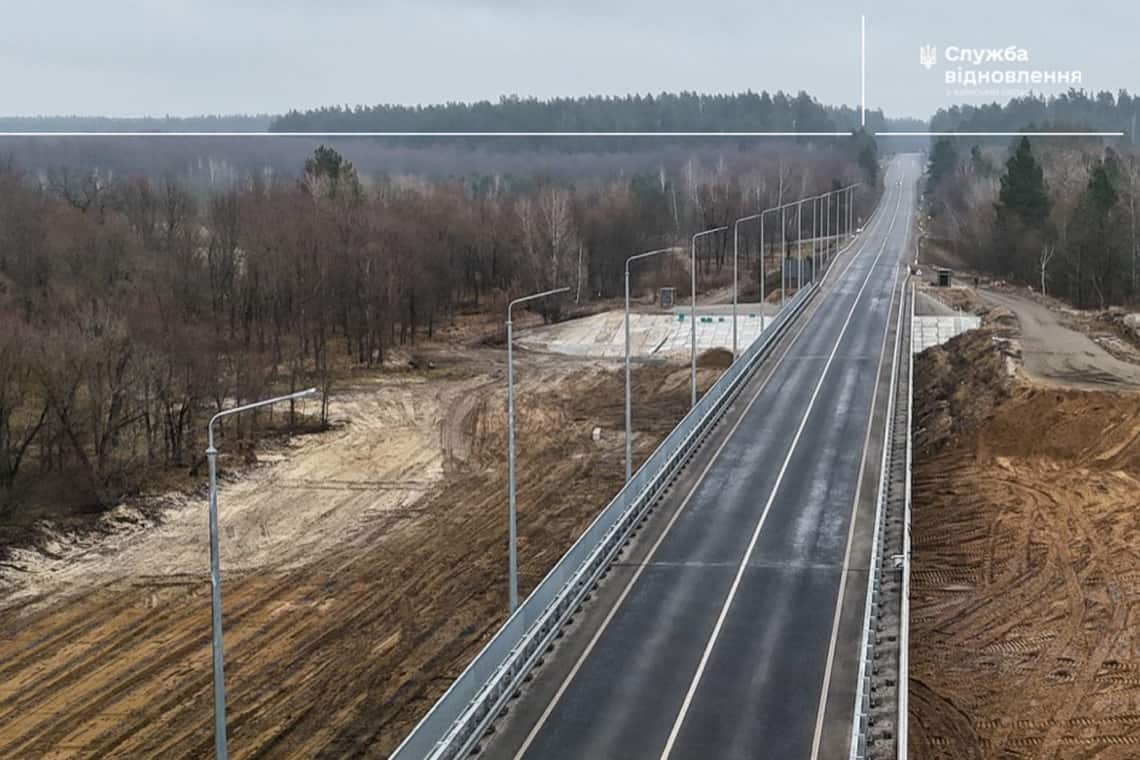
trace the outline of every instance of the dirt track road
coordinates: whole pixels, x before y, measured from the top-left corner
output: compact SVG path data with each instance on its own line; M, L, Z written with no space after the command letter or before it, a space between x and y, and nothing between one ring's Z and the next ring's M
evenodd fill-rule
M221 562L229 574L270 566L280 569L299 566L333 548L347 548L367 532L369 524L415 508L416 503L440 483L446 471L456 466L463 437L454 435L455 421L463 418L464 406L490 391L492 380L484 374L438 382L411 375L397 379L363 381L353 390L339 394L331 406L334 429L322 435L298 437L262 456L258 465L238 479L225 478L222 483L219 514ZM4 573L0 609L53 603L76 591L126 578L167 584L199 578L207 550L207 517L201 498L171 495L159 525L125 521L126 515L112 514L107 520L127 523L131 529L113 528L109 534L69 540L62 536L54 557L30 551L16 551L23 573Z
M343 429L304 441L282 461L225 486L221 494L226 668L232 757L381 757L392 748L505 618L505 408L501 377L478 375L359 389L335 400L333 415L352 419ZM160 527L124 535L120 545L69 548L10 582L0 608L0 758L207 757L213 752L205 511L200 499ZM520 583L525 594L612 494L623 476L621 374L592 365L552 366L538 357L520 358L519 439ZM688 407L687 368L644 368L635 373L637 454L643 457ZM602 442L592 440L593 428L602 428ZM715 373L701 370L706 386Z
M1111 355L1087 336L1062 325L1057 314L1044 305L1008 292L982 289L976 292L987 304L1004 308L1014 314L1019 323L1025 372L1032 378L1041 382L1091 389L1140 388L1140 366L1119 360Z

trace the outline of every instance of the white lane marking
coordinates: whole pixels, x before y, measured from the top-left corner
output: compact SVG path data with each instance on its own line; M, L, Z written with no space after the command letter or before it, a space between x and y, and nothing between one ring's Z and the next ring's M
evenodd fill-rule
M860 463L858 478L849 520L849 529L837 596L834 610L831 635L812 742L811 760L817 760L821 744L824 719L837 642L844 593L849 570L854 532L861 493L879 388L878 378L881 373L885 360L890 321L888 316L884 330L875 383ZM897 371L898 352L901 327L902 302L900 302L891 372ZM899 290L899 266L897 266L892 284L891 298L888 314L894 309L896 291ZM881 482L879 488L884 488L885 484ZM886 447L884 438L884 456Z
M730 608L733 602L763 527L806 425L835 356L861 300L862 296L874 273L876 265L887 247L894 224L897 218L902 196L900 193L880 250L873 261L845 319L839 335L810 398L809 403L778 474L775 483L757 524L715 625L664 748L660 756L661 760L666 760L670 755Z
M822 742L822 733L838 635L842 605L849 568L856 516L859 502L875 404L879 386L876 382L863 452L856 492L850 517L848 537L840 583L833 615L833 626L819 703L817 707L817 716L813 739L811 760L817 760ZM893 394L901 339L901 327L905 297L899 300L895 340L889 392ZM893 309L896 289L900 292L905 285L905 277L899 284L897 268L893 286L891 305ZM884 464L879 470L885 476L885 460L888 455L885 433L887 425L894 423L888 418L884 424L884 449L882 453ZM909 224L903 238L902 249L906 250L910 237ZM886 335L890 325L889 320L884 330L883 351L886 347ZM885 481L880 478L879 491L886 487ZM877 532L878 526L877 519L872 529ZM876 374L877 379L883 361L881 356L879 370ZM892 406L888 402L888 412Z
M537 721L514 756L514 760L520 760L529 748L586 660L591 653L646 567L652 564L651 560L661 545L712 467L778 369L788 357L798 339L813 321L818 311L818 306L810 318L798 328L768 375L764 380L694 483L647 554L645 559L638 567L609 612ZM838 277L842 279L860 258L867 246L867 239L871 237L872 231L869 223L866 235ZM881 214L874 221L874 227L880 226Z
M684 510L723 450L792 348L811 320L799 328L768 376L760 386L700 474L651 548L644 561L638 565L633 575L586 647L515 755L515 760L522 758L603 634L646 567L654 564L651 560Z

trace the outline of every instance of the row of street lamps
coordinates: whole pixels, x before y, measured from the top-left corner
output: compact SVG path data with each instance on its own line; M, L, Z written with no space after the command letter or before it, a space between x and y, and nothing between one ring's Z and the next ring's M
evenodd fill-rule
M217 495L217 451L214 440L214 424L222 418L283 402L315 396L319 393L315 387L305 390L240 406L217 413L210 420L207 427L208 446L207 451L209 492L208 507L211 595L215 742L216 757L220 760L228 759L225 712L225 698L222 630L222 613ZM511 614L518 608L515 452L515 433L512 311L516 305L566 292L569 287L562 287L511 300L507 306L508 402L509 538L509 605Z
M821 238L828 240L852 229L853 221L851 194L857 184L776 206L736 220L733 225L733 251L732 352L734 362L739 356L737 333L739 232L741 223L760 221L760 299L765 297L764 220L769 213L781 212L781 309L785 301L786 211L795 205L797 211L797 258L799 267L797 290L803 283L803 261L800 243L802 236L802 205L813 201L812 280L816 279ZM316 387L218 412L207 425L209 486L208 496L215 738L216 757L220 760L228 758L225 718L225 696L222 639L222 613L218 527L216 449L214 441L214 424L222 418L287 401L318 396ZM518 594L514 388L512 311L516 305L567 292L569 287L561 287L514 299L508 303L506 319L508 407L508 534L509 610L513 614L518 606ZM632 478L632 445L630 327L630 265L635 261L680 250L676 247L667 247L633 255L626 259L624 273L625 307L625 482ZM728 225L699 231L691 237L690 262L691 406L697 403L696 361L696 251L698 238L729 230ZM847 193L845 229L836 210L835 235L831 235L831 198ZM826 203L826 218L820 219L820 207Z
M853 185L776 206L736 220L733 225L733 296L732 309L733 341L732 352L734 362L738 356L738 295L739 227L743 222L760 220L760 295L762 302L765 294L764 237L764 219L768 213L781 212L781 309L785 299L786 209L797 206L797 257L798 263L797 289L803 285L803 254L799 249L802 236L802 205L813 201L812 278L814 283L819 266L817 246L823 248L821 237L829 240L851 230L853 221L852 193L858 184ZM567 286L515 299L508 304L506 325L508 361L508 528L509 611L513 614L518 605L517 538L512 310L515 305L568 291ZM624 268L624 292L625 466L625 482L632 478L632 410L630 324L630 275L632 262L680 250L676 246L652 250L627 257ZM699 231L690 238L690 342L691 408L697 403L696 352L696 251L698 238L729 230L727 225ZM846 196L846 226L842 225L837 208L833 236L830 215L832 197ZM826 204L827 220L819 220L820 210Z
M817 246L822 247L820 237L829 240L853 229L853 190L860 185L856 184L769 208L758 213L742 217L733 223L732 346L733 362L738 358L738 308L739 228L742 223L760 220L760 300L764 302L766 291L764 253L765 234L764 219L770 213L781 211L781 309L784 305L785 287L786 221L784 212L793 206L797 207L797 259L799 263L797 289L803 285L803 259L799 249L802 236L802 205L813 201L813 248L812 279L814 283L819 268ZM632 441L630 319L630 265L634 261L675 251L675 246L632 255L626 260L624 274L625 296L624 335L625 413L625 478L627 483L632 478ZM691 239L690 277L691 389L691 406L695 406L697 399L696 366L696 246L697 238L728 230L728 225L697 232ZM841 220L838 207L836 211L834 235L831 235L831 198L845 195L845 220ZM819 220L820 208L826 201L827 220Z
M690 263L691 285L690 299L691 305L691 399L691 408L696 406L697 401L696 348L696 323L697 319L696 310L696 242L699 238L727 230L728 226L722 226L696 233L691 238L691 259ZM736 277L735 268L735 255L734 258L734 281ZM737 297L734 288L734 303ZM627 438L630 433L627 429ZM629 389L627 385L627 394Z

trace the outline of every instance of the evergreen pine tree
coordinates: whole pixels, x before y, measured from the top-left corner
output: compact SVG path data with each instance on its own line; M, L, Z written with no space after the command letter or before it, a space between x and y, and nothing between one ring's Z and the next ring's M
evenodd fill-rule
M957 151L951 139L943 137L937 140L932 148L928 165L926 191L927 195L932 193L942 181L946 177L953 173L958 163Z
M1005 171L1001 177L998 201L995 205L996 215L995 249L992 256L999 270L1024 281L1033 282L1037 269L1037 259L1042 246L1051 238L1049 226L1050 201L1045 184L1043 169L1035 157L1029 139L1023 136L1006 164Z
M1016 149L1006 164L1006 170L1000 180L999 199L997 209L999 227L1009 223L1014 216L1024 227L1044 232L1050 209L1050 202L1045 185L1043 169L1033 154L1029 138L1022 137Z
M1109 231L1111 227L1110 213L1120 197L1114 186L1114 178L1119 176L1120 166L1114 152L1110 149L1106 153L1105 159L1096 163L1091 170L1088 183L1074 211L1069 224L1069 235L1076 281L1075 302L1079 309L1085 306L1086 282L1092 282L1102 307L1111 300L1112 282L1111 274L1117 262Z

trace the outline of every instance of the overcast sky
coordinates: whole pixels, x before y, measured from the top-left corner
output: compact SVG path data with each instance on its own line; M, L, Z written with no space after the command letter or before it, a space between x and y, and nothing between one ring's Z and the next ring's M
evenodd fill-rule
M277 112L326 104L420 103L497 98L502 94L547 96L672 91L806 90L825 103L859 103L859 13L866 13L868 26L868 106L883 108L889 116L928 116L938 107L964 101L990 101L993 96L962 96L944 83L945 61L930 71L919 64L919 47L1026 48L1031 60L1014 68L1081 70L1086 89L1140 89L1140 4L1123 0L1076 3L1069 0L1038 0L1034 3L879 1L859 5L828 0L777 3L749 0L256 0L0 0L0 115L142 115Z

